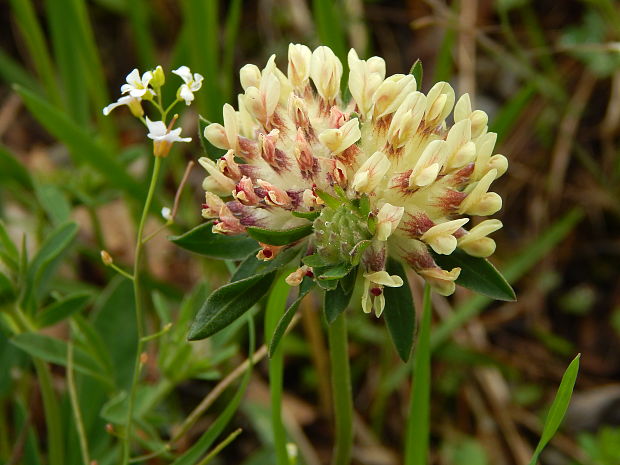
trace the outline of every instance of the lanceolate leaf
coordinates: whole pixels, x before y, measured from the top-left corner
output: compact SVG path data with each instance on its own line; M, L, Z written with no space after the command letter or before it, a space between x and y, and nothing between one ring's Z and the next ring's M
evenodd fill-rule
M53 325L59 322L75 313L84 309L91 298L91 294L86 292L80 292L71 295L64 299L58 301L45 308L37 316L36 321L37 327L45 327Z
M322 269L318 278L320 280L337 280L342 278L349 274L352 269L352 265L348 263L341 263L335 266L331 266L326 269Z
M175 244L187 250L213 258L237 260L243 259L259 248L256 241L243 235L239 235L229 236L212 232L212 222L208 222L200 225L181 235L169 237L169 240Z
M547 444L555 434L560 426L567 410L571 399L579 368L580 355L578 355L570 364L564 374L555 398L551 406L544 424L542 435L531 460L530 465L536 465L539 455Z
M206 338L220 331L240 317L263 297L268 291L276 273L274 270L268 273L256 275L230 283L213 292L207 299L196 316L188 334L188 340L197 340Z
M487 296L497 300L512 301L516 300L516 296L514 291L510 285L498 270L487 260L483 258L473 257L469 255L460 249L456 249L452 254L448 255L433 254L436 263L443 268L449 270L455 267L461 267L461 272L456 283L471 290Z
M340 314L348 307L355 286L355 281L357 274L356 270L352 270L346 277L339 281L339 285L332 290L326 290L324 300L324 309L325 317L328 323L329 324L333 323Z
M311 221L312 221L320 216L320 211L305 212L293 211L292 210L292 215L296 217L307 219Z
M298 309L299 306L304 297L312 290L315 284L311 279L306 277L301 284L298 298L291 304L279 321L273 334L269 348L269 357L273 356L280 342Z
M272 230L256 227L248 227L247 232L251 237L260 242L266 244L278 246L286 245L301 239L312 233L313 226L310 222L309 224L294 228L278 230Z
M417 59L412 66L410 70L409 74L413 75L416 80L418 92L422 87L423 71L422 63L420 59Z
M385 308L383 314L389 333L399 355L404 362L408 360L410 355L413 343L415 324L415 309L409 285L405 271L402 265L393 259L389 259L387 263L386 270L390 275L399 275L403 281L402 287L384 287L383 291L385 299Z

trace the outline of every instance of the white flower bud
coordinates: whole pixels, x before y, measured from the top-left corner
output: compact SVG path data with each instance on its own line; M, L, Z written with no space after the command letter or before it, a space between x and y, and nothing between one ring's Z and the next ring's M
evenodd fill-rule
M502 207L502 200L500 196L493 192L487 192L490 186L497 174L497 170L492 169L479 181L467 196L461 203L459 209L459 213L472 215L487 216L495 213Z
M382 58L376 57L372 57L365 61L360 59L354 49L350 49L348 56L348 63L350 71L349 76L349 87L351 94L357 105L360 114L366 117L368 116L372 107L372 97L374 93L384 80L385 76L385 62Z
M331 49L325 46L320 46L312 52L311 65L311 70L310 74L319 94L325 102L331 103L335 100L338 94L343 70L342 64Z
M328 148L334 155L342 152L359 140L361 136L358 118L353 118L338 129L328 129L322 132L319 136L320 142Z
M240 69L240 80L242 88L246 91L250 87L254 87L259 88L261 80L261 71L256 65L252 64L247 64Z
M422 235L420 239L430 245L433 250L438 254L449 255L454 251L457 245L457 240L453 234L469 221L468 217L455 220L449 221L435 225L429 229Z
M288 53L288 78L294 89L302 89L306 87L309 80L312 55L312 51L307 46L300 44L289 44Z
M396 230L401 220L405 210L404 207L395 206L388 203L385 203L378 212L377 217L377 223L376 236L379 241L386 241L391 234Z
M473 228L467 233L458 239L458 247L462 249L471 256L482 257L486 258L494 253L496 244L494 240L486 236L496 231L502 227L502 222L496 219L490 219L482 222Z
M427 125L437 125L444 121L446 117L452 110L455 100L455 93L451 86L445 82L439 82L433 86L427 95L425 121Z
M409 179L409 185L411 188L428 186L435 181L446 159L446 141L442 140L435 140L428 144L411 172Z
M407 96L416 90L416 83L415 78L411 75L396 74L389 77L380 84L372 97L374 108L373 113L375 118L378 119L388 114L395 112Z
M371 192L380 184L391 165L390 161L384 153L377 151L363 163L354 176L352 187L357 191L367 193Z
M388 132L387 137L393 147L398 148L404 145L413 138L424 115L425 109L425 103L426 97L421 93L416 91L406 97L403 102L394 114Z

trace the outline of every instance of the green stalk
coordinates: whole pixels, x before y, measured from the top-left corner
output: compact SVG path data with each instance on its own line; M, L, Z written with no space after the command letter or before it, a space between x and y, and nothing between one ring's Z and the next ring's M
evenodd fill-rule
M90 465L90 461L88 449L87 435L85 430L78 398L73 369L73 343L69 341L67 351L67 382L69 395L71 404L75 419L82 457L84 465Z
M286 432L282 419L283 370L283 346L280 344L268 362L270 396L271 404L271 422L277 461L277 465L288 465L289 461L286 446L287 441ZM270 293L267 303L265 314L265 339L269 345L275 329L279 320L284 313L286 306L286 302L290 286L283 280L287 273L285 271L276 282Z
M128 465L130 456L131 435L134 405L136 392L142 366L141 357L145 341L144 338L144 321L142 301L142 293L140 275L140 267L143 251L143 234L146 221L153 199L159 176L161 165L161 157L155 157L154 165L147 195L140 220L136 239L134 269L133 272L133 282L138 338L136 356L132 381L129 396L124 435L122 439L122 465Z
M335 447L332 461L332 465L346 465L350 464L353 439L353 412L352 393L349 362L346 320L343 312L328 328L328 333L331 369L332 391L335 422Z
M60 404L54 392L52 376L48 366L44 361L36 357L32 357L36 372L43 402L46 426L50 465L64 465L64 442L62 424L60 410ZM19 331L36 332L35 328L18 307L11 312Z
M409 414L407 423L405 451L405 465L426 465L428 460L429 438L430 392L431 377L430 362L431 357L430 342L431 302L431 289L427 283L424 288L423 315L413 362L413 374Z

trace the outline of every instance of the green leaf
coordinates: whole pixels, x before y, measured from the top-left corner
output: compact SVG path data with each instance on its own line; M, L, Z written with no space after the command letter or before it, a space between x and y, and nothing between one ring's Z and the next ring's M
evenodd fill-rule
M428 463L428 454L430 434L430 403L431 381L431 353L430 340L432 304L431 299L431 287L426 283L424 290L423 315L413 362L413 376L408 418L406 431L405 456L404 465L424 465Z
M329 207L333 209L337 209L341 206L343 202L339 199L324 191L320 189L315 189L315 194Z
M208 222L200 225L181 235L169 237L169 240L180 247L190 251L213 258L237 260L243 259L253 252L255 252L259 247L256 241L244 235L229 236L212 232L212 222Z
M71 212L71 205L66 195L56 186L52 184L41 183L37 182L35 185L35 191L38 201L45 211L53 225L57 226L69 220Z
M328 324L332 324L341 313L348 307L354 290L357 273L356 271L352 271L337 284L340 284L331 290L326 290L324 298L324 313Z
M306 265L312 267L325 267L330 265L331 263L330 262L326 262L324 257L318 254L311 254L313 255L308 255L302 258L302 262Z
M299 218L303 218L312 221L319 217L321 212L319 211L304 212L296 211L291 211L292 215Z
M332 266L331 266L326 269L322 268L317 273L317 280L338 280L344 277L350 273L353 268L351 264L345 262Z
M41 328L53 325L78 312L83 310L91 299L91 294L86 292L78 292L54 303L43 309L36 317L36 323L37 327Z
M190 328L188 336L188 340L197 340L206 338L218 332L239 318L254 305L268 292L276 273L274 270L265 274L261 274L236 281L221 287L210 295L198 312Z
M498 270L487 260L483 258L473 257L469 255L460 249L456 249L451 255L442 255L433 253L433 257L438 265L443 268L449 270L455 267L461 267L461 272L456 283L471 290L487 296L497 300L510 301L516 301L516 296L514 290Z
M575 358L569 365L563 376L555 398L551 406L544 425L542 434L529 465L536 465L539 455L551 439L556 433L560 426L567 410L571 399L579 368L580 354L575 357Z
M303 247L299 246L297 247L293 247L282 250L274 259L267 261L259 260L253 255L248 256L239 266L231 278L231 282L238 281L249 277L272 272L277 270L288 264L295 259L300 253Z
M0 306L8 303L13 301L16 296L16 292L12 282L5 274L0 271Z
M269 347L269 356L272 357L276 350L280 342L298 309L299 306L304 297L312 290L315 285L314 281L310 277L305 277L300 285L299 296L288 308L284 314L278 322L276 327L273 333Z
M412 66L410 70L409 74L413 75L416 81L417 85L417 89L419 92L422 86L423 74L423 70L422 63L420 59L417 59Z
M309 224L289 229L273 230L251 226L247 228L247 233L256 240L262 243L277 246L283 246L297 241L311 234L313 230L313 226L312 223Z
M17 271L18 267L19 257L19 252L17 248L11 239L4 223L1 219L0 221L0 251L4 252L0 256L5 265L13 271Z
M39 297L43 294L47 281L58 264L61 256L73 243L78 229L77 223L70 222L56 228L47 238L29 265L27 273L23 301L27 307L32 308Z
M0 144L0 181L4 184L13 181L17 181L21 186L31 190L33 187L32 179L28 171L25 167L7 148Z
M383 314L390 336L401 359L406 363L409 358L413 343L415 324L415 309L409 285L404 267L398 262L390 258L387 263L386 270L390 275L399 275L403 281L402 287L384 287L383 291L385 299L385 307Z
M45 361L63 366L67 366L67 342L41 334L35 333L23 333L15 336L10 339L11 343L30 355L41 359ZM99 366L97 362L84 351L76 347L74 351L74 366L75 370L99 380L107 385L111 385L110 381L102 372L103 367Z
M27 108L45 129L56 138L67 145L74 160L78 164L89 165L106 178L110 184L130 194L137 199L142 199L144 195L142 184L133 179L124 165L119 163L116 157L99 143L81 126L69 119L65 113L42 99L34 93L19 86L14 86L15 90L21 97Z

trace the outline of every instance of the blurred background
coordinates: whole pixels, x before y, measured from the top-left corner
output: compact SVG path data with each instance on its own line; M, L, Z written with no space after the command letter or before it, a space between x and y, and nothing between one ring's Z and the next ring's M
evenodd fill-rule
M174 148L166 163L166 178L147 232L163 224L156 211L171 204L188 161L199 158L197 114L219 122L224 102L236 103L239 67L250 62L262 67L274 52L283 71L289 42L331 46L344 63L348 48L355 47L361 57L383 56L389 73L406 73L418 57L424 66L423 92L442 79L451 83L459 95L468 91L475 107L489 113L490 129L499 133L496 150L509 158L509 172L494 185L504 200L494 262L514 285L519 301L498 304L460 289L449 300L436 295L433 334L432 463L444 465L527 464L564 369L577 353L583 354L576 390L565 425L541 459L547 465L620 465L620 208L620 3L612 0L408 0L229 0L6 0L0 3L0 216L18 250L23 238L32 259L49 235L71 219L80 227L62 254L48 259L38 299L42 307L78 298L63 317L41 322L40 339L12 343L6 325L0 323L0 463L45 464L45 417L28 356L35 354L50 362L64 427L68 463L81 463L69 403L62 350L71 336L85 358L76 363L77 384L92 453L99 463L114 463L114 437L104 429L119 420L114 395L128 384L135 354L135 332L130 285L100 263L99 250L108 250L121 268L132 264L135 224L143 199L151 158L143 127L123 108L104 118L100 109L117 98L126 75L137 66L142 72L162 63L166 72L183 64L206 77L195 106L180 118L185 131L195 142ZM152 321L176 321L175 328L151 348L139 424L144 450L161 448L192 408L247 357L246 333L238 325L206 342L187 344L184 333L202 297L227 280L227 266L177 249L162 233L148 248L150 307ZM382 322L349 310L356 421L355 464L398 465L407 411L410 367L397 359ZM326 351L316 298L306 301L301 322L285 340L285 425L299 447L302 464L327 464L332 443ZM225 431L244 430L212 463L270 464L273 456L266 368L260 362L253 371L248 391ZM202 170L194 169L181 199L178 217L169 232L179 234L200 223ZM198 439L233 397L228 390L174 446L179 455ZM0 304L9 306L20 289L20 279L11 277L11 247L4 241ZM422 286L412 277L418 309ZM143 463L172 463L165 454Z

